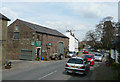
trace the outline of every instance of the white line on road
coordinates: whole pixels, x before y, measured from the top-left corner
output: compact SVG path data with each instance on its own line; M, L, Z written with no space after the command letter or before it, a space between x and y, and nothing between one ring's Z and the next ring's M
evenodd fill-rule
M54 71L38 79L39 80L40 80L48 76L54 74L52 73L58 72L56 71L58 70Z

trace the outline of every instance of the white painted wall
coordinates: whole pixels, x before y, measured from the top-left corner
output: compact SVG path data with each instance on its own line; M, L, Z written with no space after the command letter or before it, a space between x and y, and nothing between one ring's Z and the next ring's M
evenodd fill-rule
M119 54L117 50L115 50L111 49L111 58L116 60L115 61L116 63L120 63L118 61L118 56Z
M111 58L114 59L115 59L114 53L115 53L113 49L111 49Z
M117 50L115 50L116 57L116 61L115 59L116 63L120 63L118 61L118 56L119 54Z
M78 42L75 38L75 37L72 36L70 31L68 32L66 32L66 36L69 37L69 51L74 52L78 52Z
M118 3L118 22L120 22L120 0Z

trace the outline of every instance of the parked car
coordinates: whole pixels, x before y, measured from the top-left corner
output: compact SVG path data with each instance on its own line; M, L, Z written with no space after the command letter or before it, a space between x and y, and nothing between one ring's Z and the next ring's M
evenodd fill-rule
M90 69L90 64L87 59L86 59L79 57L73 57L71 58L70 58L66 64L65 71L68 73L72 73L83 74L87 74Z
M89 64L93 66L94 64L94 59L95 59L93 54L85 54L84 57L85 58L91 63Z
M88 54L89 53L88 50L83 50L84 55L85 54Z
M75 54L74 52L69 52L68 54L67 52L67 56L70 58L76 55Z
M104 53L102 52L99 53L104 57Z
M96 58L94 59L102 62L103 58L102 54L98 53L95 53L94 57Z

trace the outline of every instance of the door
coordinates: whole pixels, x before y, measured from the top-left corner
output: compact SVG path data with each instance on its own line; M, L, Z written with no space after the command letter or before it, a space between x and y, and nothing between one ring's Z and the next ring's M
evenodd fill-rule
M36 47L36 51L37 53L36 52L37 57L41 57L41 47Z
M63 54L63 42L59 42L58 47L58 52L59 56L61 54Z

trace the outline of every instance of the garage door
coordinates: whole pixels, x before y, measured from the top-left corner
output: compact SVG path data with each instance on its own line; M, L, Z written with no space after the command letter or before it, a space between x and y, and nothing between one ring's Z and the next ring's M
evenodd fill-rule
M22 49L20 53L20 59L25 60L31 60L31 61L35 59L34 51L32 50L30 50Z

